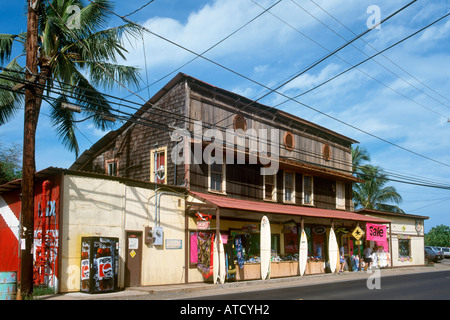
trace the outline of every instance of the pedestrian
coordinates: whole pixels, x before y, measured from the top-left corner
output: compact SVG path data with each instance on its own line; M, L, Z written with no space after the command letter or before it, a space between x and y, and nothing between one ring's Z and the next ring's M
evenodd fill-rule
M369 269L371 268L372 260L372 251L370 247L371 246L367 246L364 250L364 258L365 266Z
M345 272L344 271L344 269L346 262L345 258L343 253L341 251L340 258L340 269L339 273Z

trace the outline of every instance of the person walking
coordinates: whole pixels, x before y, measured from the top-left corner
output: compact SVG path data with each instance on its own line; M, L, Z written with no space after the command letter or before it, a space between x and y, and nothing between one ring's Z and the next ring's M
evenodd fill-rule
M366 269L370 269L372 264L372 251L369 245L364 249L364 258L365 266L368 268Z

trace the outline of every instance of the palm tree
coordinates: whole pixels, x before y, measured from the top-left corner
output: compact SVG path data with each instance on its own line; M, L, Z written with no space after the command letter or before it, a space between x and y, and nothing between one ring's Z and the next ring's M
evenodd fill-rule
M140 36L140 30L132 24L105 29L110 12L113 8L111 0L96 0L85 6L78 0L54 0L41 3L39 7L38 36L38 74L34 81L36 92L36 108L38 116L43 99L49 103L51 109L50 114L57 135L65 146L77 156L80 152L75 134L77 119L73 111L62 108L63 104L70 103L83 107L82 117L91 119L97 129L106 130L112 127L110 103L97 87L111 89L116 82L129 86L137 87L140 79L138 68L117 64L117 57L125 58L126 51L122 42L123 36ZM19 64L20 55L10 60L14 45L22 46L25 53L26 34L0 34L0 64L10 61L0 73L0 85L11 87L25 80L25 68ZM10 121L23 105L23 96L21 92L0 89L0 125ZM73 8L78 8L79 15L75 16ZM74 20L78 23L74 26L69 24ZM38 121L36 116L35 128Z
M353 172L357 177L361 172L361 167L363 166L363 162L370 161L370 156L366 148L362 147L356 146L356 148L352 148L352 162Z
M355 204L355 207L360 207L382 211L400 213L404 213L404 211L397 206L403 201L401 195L397 192L395 188L391 186L385 186L388 180L386 175L381 168L369 165L360 167L359 177L365 181L362 183L355 183L353 186L353 200Z

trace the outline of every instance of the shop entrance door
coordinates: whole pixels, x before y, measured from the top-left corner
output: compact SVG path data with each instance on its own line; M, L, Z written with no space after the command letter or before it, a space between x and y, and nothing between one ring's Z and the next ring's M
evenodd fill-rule
M141 286L141 272L142 250L142 232L136 231L126 231L126 251L125 276L125 287L134 287Z

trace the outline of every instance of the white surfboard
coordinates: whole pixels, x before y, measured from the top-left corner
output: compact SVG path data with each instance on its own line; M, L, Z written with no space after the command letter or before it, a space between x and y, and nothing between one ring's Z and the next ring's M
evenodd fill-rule
M219 240L216 233L216 237L213 244L213 283L216 284L217 282L219 270L219 255L218 251L219 243L218 245Z
M338 246L335 233L334 232L333 228L330 229L328 246L329 252L329 257L330 269L332 273L334 273L336 269L338 258Z
M271 250L271 232L269 220L265 215L261 220L260 241L260 249L261 271L261 277L264 281L264 279L268 278L270 268Z
M302 229L300 241L299 254L299 266L300 276L304 276L303 275L306 269L307 262L308 246L306 233L304 229Z
M224 247L221 235L219 233L219 245L218 249L219 253L218 255L219 257L219 283L223 284L225 281L226 274L225 259L225 254Z

